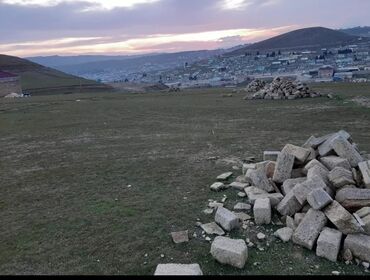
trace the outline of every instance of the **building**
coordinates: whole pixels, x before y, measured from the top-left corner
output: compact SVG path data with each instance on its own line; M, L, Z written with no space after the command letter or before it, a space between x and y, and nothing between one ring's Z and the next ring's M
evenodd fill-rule
M13 93L22 94L22 90L20 82L20 77L17 75L11 73L0 71L0 97L3 97L11 93Z
M332 78L334 74L334 68L331 66L322 66L324 67L320 67L318 71L318 77L321 78L325 79L330 78Z

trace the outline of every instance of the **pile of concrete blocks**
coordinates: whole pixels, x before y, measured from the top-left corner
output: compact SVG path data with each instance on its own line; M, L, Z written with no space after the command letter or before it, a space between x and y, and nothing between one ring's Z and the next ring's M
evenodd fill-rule
M222 190L235 188L239 192L243 187L250 204L255 224L259 226L270 224L274 214L287 224L274 234L284 242L292 242L310 250L315 250L317 255L332 261L337 261L339 254L345 250L350 251L353 257L370 263L370 160L364 157L348 132L342 130L338 132L319 137L311 136L303 145L299 146L288 144L280 151L267 151L263 153L264 162L243 164L243 174L237 178L235 182L225 186ZM215 222L227 232L239 228L237 215L223 207L218 207ZM227 260L231 260L235 255L240 257L232 263L236 267L241 267L245 260L244 255L240 250L228 253ZM222 242L218 241L215 245L231 242L233 240L225 240ZM217 253L215 258L224 263ZM238 249L245 247L239 244ZM231 244L225 247L233 248Z
M245 89L245 93L246 92L250 94L253 94L259 91L265 87L266 86L266 82L262 80L257 79L255 80L254 80L250 83L249 83Z
M214 220L208 223L199 225L205 234L217 236L213 241L208 236L208 240L211 244L210 254L219 263L241 269L245 267L248 261L248 250L253 250L248 240L229 238L230 232L248 228L252 223L260 228L270 224L278 225L273 220L277 217L282 227L274 233L275 238L284 242L291 242L309 250L314 250L318 256L334 262L341 260L348 262L360 260L367 265L370 261L370 156L360 151L348 132L343 130L320 137L311 136L303 145L286 144L281 151L264 151L263 156L264 162L243 163L242 174L238 176L233 172L224 173L216 178L218 182L209 185L212 192L236 191L241 199L233 208L233 212L225 207L226 198L220 203L211 200L208 205L207 213L214 214ZM156 274L175 273L202 274L197 264L187 265L170 264L159 268ZM244 212L251 211L251 217Z
M287 99L292 100L302 98L310 98L321 97L322 95L310 89L307 85L300 82L291 81L289 80L278 77L273 80L273 82L264 86L263 88L251 95L250 94L245 97L246 100L251 99L257 99L282 100Z

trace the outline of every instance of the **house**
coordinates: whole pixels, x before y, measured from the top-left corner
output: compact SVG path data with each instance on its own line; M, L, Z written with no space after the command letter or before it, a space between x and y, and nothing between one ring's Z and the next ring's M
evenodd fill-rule
M318 71L318 77L321 78L332 78L334 74L334 68L331 66L322 66L324 67L320 67Z
M20 83L20 77L17 75L10 73L2 71L0 71L0 97L3 97L9 94L13 93L22 94L22 89Z

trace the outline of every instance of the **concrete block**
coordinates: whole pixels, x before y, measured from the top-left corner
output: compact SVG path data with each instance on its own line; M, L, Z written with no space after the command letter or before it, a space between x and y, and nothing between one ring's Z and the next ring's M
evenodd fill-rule
M336 262L340 249L342 237L342 233L340 231L325 227L327 228L324 228L319 237L317 242L316 255L320 257L323 257L333 262Z
M211 250L210 252L215 259L220 263L230 265L239 269L243 269L247 261L248 257L248 248L244 240L234 240L229 238L223 237L216 237L211 246Z

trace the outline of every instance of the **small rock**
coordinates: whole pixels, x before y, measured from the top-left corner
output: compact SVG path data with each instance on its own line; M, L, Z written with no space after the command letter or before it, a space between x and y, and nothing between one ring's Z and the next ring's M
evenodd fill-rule
M166 256L163 254L161 254L160 257L163 258Z
M257 234L257 239L260 240L264 240L266 237L266 235L260 232L260 233Z
M362 262L362 266L366 269L369 269L370 268L370 264L367 262Z
M210 208L206 209L202 212L207 215L212 215L214 211L213 209L208 209Z
M218 176L217 179L218 180L223 181L227 181L233 174L233 172L226 172L228 173L224 173Z
M245 192L240 192L237 194L239 196L237 197L244 198L247 196Z
M177 244L188 242L189 242L188 231L182 231L178 232L172 232L171 235L174 243Z
M238 203L234 206L234 210L241 211L246 211L251 210L251 205L246 203Z
M337 276L341 274L340 273L339 271L332 271L332 274Z

